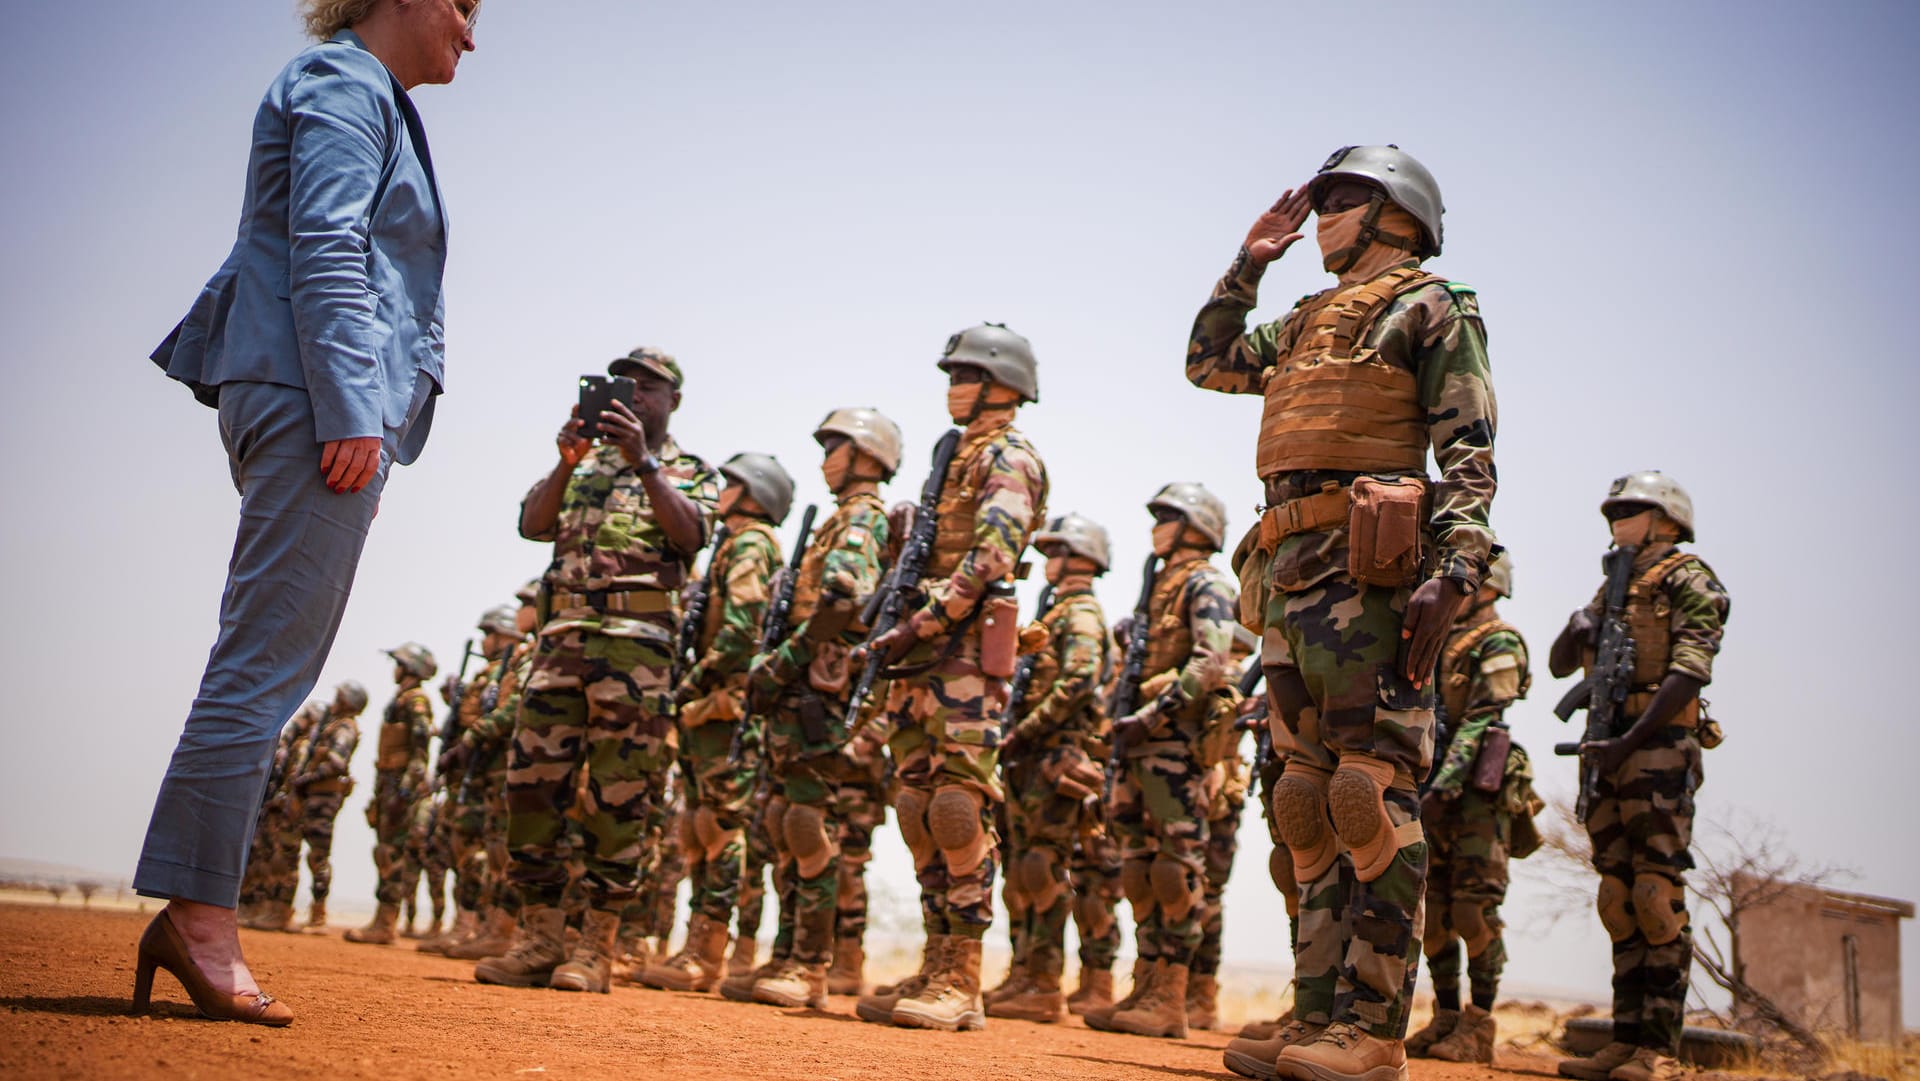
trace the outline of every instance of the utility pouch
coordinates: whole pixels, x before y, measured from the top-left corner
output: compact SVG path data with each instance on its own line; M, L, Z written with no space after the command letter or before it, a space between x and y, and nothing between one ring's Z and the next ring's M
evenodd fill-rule
M804 739L808 745L826 744L833 741L834 731L829 720L825 703L818 694L804 693L798 696L796 713Z
M1257 636L1264 632L1264 618L1272 587L1270 579L1273 554L1272 548L1262 546L1262 522L1258 519L1234 549L1230 564L1239 581L1238 618L1241 625Z
M1420 578L1425 557L1428 483L1423 476L1385 479L1363 476L1352 482L1349 515L1349 574L1364 584L1397 589L1411 585Z
M1703 698L1698 700L1698 718L1696 736L1703 750L1712 750L1725 742L1725 733L1718 721L1710 716L1708 702Z
M1008 585L997 585L982 602L980 664L983 675L1006 680L1014 674L1019 644L1020 619L1017 599Z
M1507 763L1511 746L1511 735L1507 730L1496 726L1491 726L1482 733L1469 780L1470 785L1478 791L1491 794L1500 792L1504 787Z

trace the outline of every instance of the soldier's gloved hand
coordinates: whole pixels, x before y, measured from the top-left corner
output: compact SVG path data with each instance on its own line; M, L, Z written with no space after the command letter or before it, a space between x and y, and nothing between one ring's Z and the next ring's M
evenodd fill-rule
M1306 185L1285 191L1269 210L1260 216L1249 231L1244 246L1250 262L1257 267L1263 267L1281 256L1293 244L1304 237L1300 230L1312 208Z
M793 674L781 653L776 652L757 655L749 668L748 678L750 690L757 699L772 700L791 679Z
M1402 673L1416 688L1425 686L1433 678L1441 647L1459 612L1468 601L1468 594L1460 589L1460 579L1437 577L1422 582L1412 595L1403 618L1401 657L1403 662Z
M468 746L463 739L446 747L436 759L435 770L440 776L448 776L462 769L464 766L468 751Z
M1590 610L1583 608L1574 612L1569 618L1565 632L1570 638L1589 646L1597 644L1598 621Z
M1148 737L1152 726L1152 719L1141 713L1136 713L1118 719L1113 722L1110 738L1116 753L1123 755Z
M910 620L903 620L892 629L861 648L866 652L880 657L884 665L893 665L906 655L921 641Z

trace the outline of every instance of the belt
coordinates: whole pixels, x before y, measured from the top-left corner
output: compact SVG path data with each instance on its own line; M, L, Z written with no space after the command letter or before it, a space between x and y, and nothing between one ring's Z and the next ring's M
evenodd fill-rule
M312 782L304 786L303 791L309 794L329 794L342 792L345 788L345 782L338 780L321 780Z
M1329 488L1316 494L1286 501L1266 508L1260 519L1260 547L1270 552L1285 538L1299 533L1317 531L1336 526L1344 526L1348 520L1350 497L1346 488Z
M591 590L583 592L554 592L551 597L551 609L556 612L574 608L587 607L602 612L641 614L669 613L672 609L672 597L667 591L644 587L636 587L631 589Z

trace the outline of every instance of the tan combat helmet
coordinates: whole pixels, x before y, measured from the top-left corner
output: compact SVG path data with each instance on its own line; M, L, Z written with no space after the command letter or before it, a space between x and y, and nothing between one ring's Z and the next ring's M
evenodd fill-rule
M1055 518L1033 536L1032 543L1036 548L1044 544L1055 543L1063 545L1072 553L1094 562L1102 572L1110 569L1110 538L1106 529L1089 518L1074 512Z
M902 457L903 440L901 430L897 424L877 410L866 407L844 407L831 411L815 430L814 439L823 445L829 435L841 435L849 439L856 448L872 457L882 465L890 479L897 470Z
M344 704L347 716L357 716L365 710L369 700L367 689L356 680L345 680L335 687L335 701Z
M1224 504L1201 484L1189 482L1174 482L1163 487L1146 505L1150 511L1172 510L1182 514L1188 524L1206 536L1217 550L1223 547L1227 526L1227 516Z
M429 649L416 642L409 642L385 651L403 671L424 681L432 677L437 671L437 662Z
M1029 341L1003 324L985 323L953 335L948 341L943 355L937 364L941 370L950 372L957 364L983 369L993 380L1018 392L1024 402L1037 403L1039 394L1036 359Z
M1317 209L1326 187L1336 179L1362 180L1382 190L1387 198L1413 216L1425 230L1424 246L1413 254L1423 257L1436 256L1442 251L1444 205L1437 183L1425 166L1393 144L1379 146L1347 146L1336 150L1319 169L1308 185L1309 198Z
M1512 598L1512 563L1510 552L1503 550L1490 563L1482 584L1495 590L1500 597Z
M1658 508L1681 529L1681 541L1692 541L1694 537L1694 514L1692 500L1686 491L1670 477L1658 471L1641 471L1614 479L1601 506L1603 514L1611 507L1622 504L1647 504Z
M719 468L720 473L733 482L742 485L748 494L771 518L776 524L784 522L791 508L795 484L793 478L773 456L754 452L738 453Z
M516 598L522 606L532 606L537 604L542 581L536 578L530 580L514 594Z
M516 619L519 605L501 604L488 609L480 618L476 625L479 630L489 633L496 633L515 637L519 635Z

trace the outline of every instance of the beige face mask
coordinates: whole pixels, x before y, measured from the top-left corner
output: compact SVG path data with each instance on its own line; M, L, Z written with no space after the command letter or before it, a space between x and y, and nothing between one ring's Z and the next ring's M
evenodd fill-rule
M843 442L827 453L822 464L822 474L826 484L830 491L838 492L848 479L852 470L853 448L851 442Z
M1057 586L1064 580L1067 574L1067 563L1070 555L1063 552L1048 557L1045 569L1046 579L1049 583Z
M1337 273L1336 267L1344 267L1360 232L1361 225L1367 211L1367 203L1330 215L1317 215L1317 241L1323 256L1323 268Z
M1156 523L1152 531L1152 546L1155 553L1163 557L1172 554L1185 528L1184 521L1177 520L1170 522Z
M1618 547L1637 547L1646 544L1651 535L1657 510L1650 508L1635 515L1610 522L1610 526L1614 544Z
M965 424L974 418L978 405L986 390L986 383L965 383L963 384L950 384L947 393L947 405L950 417L956 424Z
M1352 249L1359 239L1367 210L1365 205L1321 218L1317 238L1323 254L1323 267L1338 274L1343 282L1369 281L1412 257L1422 232L1418 221L1396 203L1383 203L1375 222L1374 238L1365 250L1355 253Z

